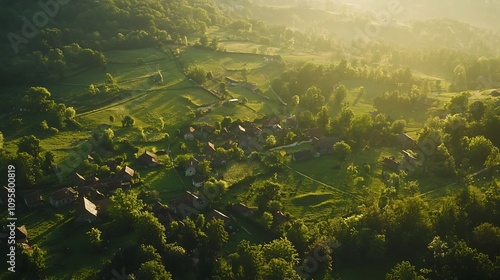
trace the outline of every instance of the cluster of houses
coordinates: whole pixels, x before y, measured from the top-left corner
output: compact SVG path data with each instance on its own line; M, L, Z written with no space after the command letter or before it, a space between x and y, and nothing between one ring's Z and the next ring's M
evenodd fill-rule
M163 225L167 226L170 222L177 221L182 226L183 224L182 219L186 217L192 217L201 213L204 215L207 221L218 219L223 221L226 229L231 233L234 233L235 229L232 224L233 217L229 214L225 213L221 210L214 209L210 207L209 202L207 198L190 191L186 191L183 195L172 200L166 205L165 205L160 202L156 202L152 208L155 215ZM230 205L226 210L239 217L246 218L252 218L257 212L257 207L250 207L240 202ZM274 225L280 225L290 220L290 216L280 211L272 212Z
M318 157L324 155L329 155L333 153L333 145L341 140L337 137L325 137L325 134L323 130L318 128L314 128L306 131L306 135L309 139L313 145L312 149L297 151L292 154L292 161L302 161L307 160Z
M413 170L420 164L418 159L412 149L415 149L417 145L415 140L406 133L402 133L398 136L398 140L403 158L399 161L394 157L387 157L383 158L382 163L382 174L385 175L391 172L398 172L402 170L410 171Z

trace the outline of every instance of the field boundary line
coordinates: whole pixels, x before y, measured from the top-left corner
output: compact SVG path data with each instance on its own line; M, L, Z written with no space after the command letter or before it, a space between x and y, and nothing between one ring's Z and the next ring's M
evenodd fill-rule
M357 199L362 200L361 198L354 194L340 189L325 183L311 177L299 171L294 169L289 166L285 166L289 169L295 172L301 176L308 179L313 181L319 184L334 190L343 194L346 194L351 196Z

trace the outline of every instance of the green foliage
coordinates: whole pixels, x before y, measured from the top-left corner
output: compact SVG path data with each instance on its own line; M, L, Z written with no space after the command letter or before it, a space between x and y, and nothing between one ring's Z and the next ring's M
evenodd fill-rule
M124 127L130 127L134 126L135 123L135 119L132 117L128 115L124 116L122 120L121 120L123 128Z
M224 226L224 221L219 219L213 219L206 224L205 232L207 236L207 245L212 254L218 251L222 248L224 244L226 244L229 239L229 235Z
M422 250L429 241L430 235L430 221L428 216L427 205L421 198L415 198L409 197L402 200L396 200L385 209L384 214L384 220L386 231L386 236L389 250L395 254L400 254L404 256L408 256L414 254Z
M343 141L342 141L335 143L333 146L333 150L336 156L338 156L340 160L345 160L351 153L351 148L348 144Z
M138 196L132 192L125 193L120 187L110 199L111 201L108 210L109 214L111 218L121 225L126 225L126 227L130 227L134 225L137 218L141 216L143 212L144 205L142 201L136 197Z
M187 76L198 84L204 84L207 80L207 73L203 68L199 67L196 66L196 67L191 68L186 71L187 72Z
M403 262L397 264L390 272L386 274L386 280L425 280L426 278L420 275L416 272L415 266L411 265L411 263L407 261L403 261Z
M276 146L277 145L277 141L275 136L273 135L268 135L266 139L266 144L270 147Z
M261 160L267 168L271 170L280 169L284 168L290 161L290 157L279 151L275 150L276 151L269 152L261 158Z
M47 269L47 251L43 249L36 245L34 245L32 251L23 250L22 253L26 258L26 271L33 273L36 278L41 277L42 273Z
M166 280L170 280L172 279L172 275L168 272L165 269L165 268L161 262L155 260L151 260L146 262L142 264L141 265L139 269L135 274L138 280L139 279L151 279Z
M92 228L86 233L89 239L91 245L95 247L100 247L103 243L103 241L101 237L102 233L98 228Z
M31 156L35 158L38 158L43 149L40 145L40 140L36 137L33 135L29 135L31 136L25 136L19 140L18 145L18 149L17 154L22 153L24 152Z
M307 90L305 94L302 99L302 101L305 107L312 112L317 112L319 107L323 106L325 102L325 98L322 94L322 93L321 89L320 89L315 86L310 86Z
M65 115L66 119L74 119L76 116L76 110L72 107L67 107L65 111Z
M46 88L42 87L31 87L26 93L23 99L24 105L30 112L37 113L43 113L49 111L54 105L54 101L50 100L51 94Z
M263 212L267 210L269 206L269 202L272 201L280 200L282 185L270 181L266 181L263 186L257 189L256 191L255 204L258 206L259 210Z
M339 85L334 91L332 98L333 105L340 108L342 104L347 96L347 88L343 85Z
M165 247L166 243L165 227L160 223L157 217L150 212L142 212L136 219L135 228L135 232L137 240L137 244L151 245L158 250L163 251Z

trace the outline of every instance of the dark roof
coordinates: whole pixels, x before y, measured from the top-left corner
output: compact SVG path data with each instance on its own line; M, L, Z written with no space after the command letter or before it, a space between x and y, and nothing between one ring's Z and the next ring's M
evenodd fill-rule
M403 150L401 152L403 153L406 159L417 160L417 158L407 151Z
M279 225L284 223L289 220L289 217L282 212L281 211L277 211L272 213L273 217L273 219L274 223Z
M239 82L231 78L227 77L225 77L225 81L228 82L233 83L237 83Z
M383 166L395 171L399 170L400 163L399 163L393 159L389 158L384 158L383 161Z
M315 137L314 139L313 137L313 146L317 149L333 149L333 145L338 142L339 142L339 139L335 137L332 137L319 139Z
M85 197L82 197L79 201L78 206L76 210L76 214L78 215L89 214L93 216L97 217L98 213L97 206Z
M320 128L312 128L308 130L307 129L306 134L307 136L312 139L315 138L321 138L323 136L324 132L324 130Z
M181 205L193 206L193 205L199 201L200 201L200 198L196 195L193 193L189 191L186 191L186 193L184 195L174 199L170 201L169 205L173 208L177 208Z
M137 159L146 164L158 163L157 156L157 155L149 151L146 151Z
M105 191L109 192L113 192L115 191L119 188L125 189L130 187L130 182L128 181L116 180L112 180L100 185L103 187Z
M211 160L211 165L215 167L221 167L226 165L227 164L228 156L224 154L216 156Z
M86 181L86 180L81 174L77 173L75 173L77 179L81 180L82 181Z
M67 188L63 188L56 191L50 194L50 198L57 201L61 200L78 195L78 192L73 189L74 188L68 187Z
M244 86L248 89L254 91L255 91L259 90L257 86L251 83L245 83L245 85Z
M213 125L206 124L202 126L201 125L200 130L203 132L208 133L212 133L216 131L216 127Z
M192 177L193 184L194 183L201 183L206 181L206 177L200 174L197 174Z
M247 215L251 214L254 211L258 209L255 207L250 207L240 202L235 204L231 207L233 211L234 211L239 214L244 216Z
M237 145L239 143L232 141L234 140L229 140L224 144L224 148L227 150L231 149L232 147L233 149L233 145Z
M205 146L205 151L208 152L215 152L216 150L215 145L211 142L207 142Z
M231 221L230 220L230 218L226 215L217 210L213 210L206 215L208 219L212 220L215 219L219 219L224 221L225 222Z
M111 201L109 198L104 198L106 199L102 199L97 201L96 200L94 204L96 205L99 214L107 210L109 205Z
M34 207L39 206L42 204L43 204L41 196L41 191L35 191L25 195L24 200L25 198L25 202L28 207Z
M301 151L298 151L294 153L293 154L293 160L298 161L306 160L314 158L314 154L312 150L305 150Z
M131 177L133 177L135 173L135 171L131 168L127 166L123 167L125 168L122 168L119 174L119 176L127 175Z
M246 129L240 125L238 125L237 128L238 131L242 132L246 132Z
M186 134L193 133L197 130L192 126L190 126L186 128L184 132Z
M28 232L25 226L26 225L21 225L23 226L17 227L17 230L16 239L26 239L28 236Z
M411 143L411 144L415 143L415 140L407 134L405 133L401 133L398 137L398 141L401 143L406 144Z
M199 161L195 158L191 158L184 166L185 169L187 169L191 167L197 168L199 163Z

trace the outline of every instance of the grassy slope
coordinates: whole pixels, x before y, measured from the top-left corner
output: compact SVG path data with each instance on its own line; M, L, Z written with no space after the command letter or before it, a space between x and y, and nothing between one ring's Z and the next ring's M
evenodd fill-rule
M131 91L130 95L114 98L98 96L91 97L85 92L90 83L99 84L104 82L105 74L99 70L86 71L55 84L47 86L57 101L75 107L80 115L76 118L89 129L103 123L109 123L109 116L113 115L118 119L112 125L118 139L140 140L137 129L120 129L119 117L128 114L136 118L136 126L143 127L151 139L160 132L173 133L181 125L191 120L186 114L197 107L215 102L216 98L187 80L170 57L154 49L143 49L130 51L115 51L107 53L110 63L107 70L114 76L121 88ZM50 271L62 276L84 277L92 269L99 266L99 258L92 258L92 254L84 244L86 238L83 230L73 234L66 233L62 226L71 214L67 210L55 211L47 209L42 212L29 212L20 222L26 224L32 235L31 240L48 250L50 257L48 261L51 267L58 267L57 271ZM303 218L309 225L319 218L328 218L342 214L345 209L360 202L342 194L288 171L279 175L285 186L284 206L293 216ZM218 79L227 76L237 79L245 79L265 90L268 79L278 74L278 70L264 63L262 57L251 54L237 54L216 52L190 47L183 49L181 60L185 65L197 65L213 72ZM248 107L219 107L201 119L212 122L227 116L244 119L252 119L263 114L280 112L276 105L242 87L229 87L231 94L238 98L249 98ZM302 163L292 163L291 167L324 183L361 195L365 191L354 189L345 189L341 172L332 168L337 162L333 157L328 156ZM183 192L188 181L178 176L173 169L138 169L145 181L153 188L159 191L161 200L167 201ZM42 138L42 147L55 152L57 161L61 160L70 152L90 136L88 132L63 131L55 136ZM379 159L383 156L398 154L397 149L373 149L368 151L355 151L351 159L357 164L368 162L372 167L373 186L367 191L371 195L376 196L381 189ZM364 85L366 93L352 108L357 114L371 111L373 98L389 88L361 80L350 80L344 82L351 91ZM252 170L258 171L259 166L251 163L233 163L226 169L226 176L229 182L237 182ZM229 190L227 198L231 201L248 201L248 185ZM248 51L249 43L228 41L220 44L230 51ZM299 61L316 56L319 60L328 54L295 55L291 53L282 55L287 61ZM151 83L146 77L157 70L162 70L165 82L159 85ZM106 256L109 256L131 238L127 236L114 239ZM424 119L415 113L409 125L412 129L421 127ZM430 179L421 183L422 192L432 190L437 182ZM240 232L230 244L237 244L236 240L248 238L258 241L265 237L249 237ZM456 93L444 93L435 96L442 104ZM452 191L451 187L428 196L433 199ZM15 151L14 138L4 144L5 149ZM475 93L471 99L485 98L484 93ZM165 121L165 128L158 129L161 116ZM147 62L143 65L136 65L137 58L142 58ZM163 147L153 143L148 147L168 148ZM209 83L209 87L216 88L218 83ZM70 247L70 255L64 252L66 247ZM350 95L348 99L351 103L356 96ZM353 273L345 272L346 278ZM57 266L64 261L64 267ZM451 183L443 181L440 185Z

